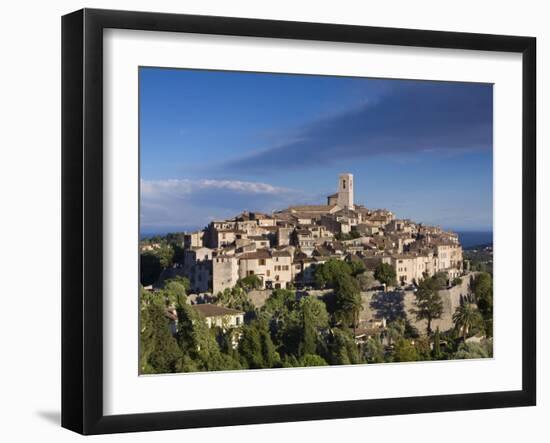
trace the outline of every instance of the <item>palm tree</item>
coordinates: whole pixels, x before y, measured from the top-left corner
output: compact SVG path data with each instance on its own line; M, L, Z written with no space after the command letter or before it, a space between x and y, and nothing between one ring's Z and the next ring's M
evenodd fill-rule
M466 339L471 328L481 325L483 321L483 319L480 313L475 305L467 302L460 305L455 311L452 318L455 324L455 328L459 331L463 339Z

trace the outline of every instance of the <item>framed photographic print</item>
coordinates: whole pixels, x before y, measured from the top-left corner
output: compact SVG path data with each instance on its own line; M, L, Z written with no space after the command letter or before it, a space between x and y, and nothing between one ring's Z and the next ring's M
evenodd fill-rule
M93 434L535 405L536 397L536 290L535 77L536 43L535 38L217 17L84 9L62 17L62 167L63 175L62 426L84 434Z

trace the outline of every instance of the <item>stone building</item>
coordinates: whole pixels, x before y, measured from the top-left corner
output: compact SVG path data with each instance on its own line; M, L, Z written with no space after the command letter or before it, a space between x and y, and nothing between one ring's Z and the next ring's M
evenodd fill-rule
M208 292L212 283L212 256L213 250L205 247L201 247L184 250L183 257L183 275L189 279L192 291L197 292Z
M445 272L450 279L463 273L462 249L455 233L445 231L438 227L423 225L407 219L397 219L393 213L386 209L369 209L354 202L354 176L349 173L339 174L337 193L327 196L327 205L310 205L292 206L268 215L263 213L245 211L230 219L213 221L202 231L189 233L184 236L184 257L182 265L183 273L190 280L193 291L218 293L237 284L238 280L254 274L260 279L262 289L287 288L294 284L309 285L313 282L315 267L331 258L358 257L371 267L382 261L394 267L400 284L416 283L426 275L430 276L438 272Z
M238 327L244 324L244 312L237 310L211 304L205 304L197 304L192 306L206 322L209 327L219 327L224 329L228 329Z
M183 245L184 249L189 249L193 248L202 247L204 246L203 240L204 236L204 231L195 231L197 232L188 233L184 234L184 236Z
M233 288L236 284L239 278L239 261L237 257L228 255L219 255L212 258L212 288L213 294L217 294L224 291L224 290Z

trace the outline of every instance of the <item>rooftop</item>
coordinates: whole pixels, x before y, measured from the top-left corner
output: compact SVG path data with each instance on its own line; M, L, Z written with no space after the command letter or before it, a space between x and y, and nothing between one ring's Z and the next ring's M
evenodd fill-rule
M291 257L291 255L289 251L279 250L273 250L272 253L271 253L273 257Z
M245 253L240 256L239 259L249 260L258 259L264 259L271 258L271 254L269 250L265 249L258 249L257 251Z
M333 209L336 205L300 205L302 206L297 206L289 207L288 209L293 212L322 212L324 211L328 212Z
M221 306L210 304L197 304L192 306L196 311L204 317L217 317L229 315L233 315L244 314L244 312L238 310L227 308Z

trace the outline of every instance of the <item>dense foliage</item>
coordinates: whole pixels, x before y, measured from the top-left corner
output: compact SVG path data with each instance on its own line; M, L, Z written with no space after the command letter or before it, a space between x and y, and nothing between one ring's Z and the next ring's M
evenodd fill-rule
M257 275L243 278L233 287L217 294L210 300L213 304L242 311L246 321L235 327L211 327L188 300L189 281L181 277L159 279L159 274L177 258L179 237L175 235L168 241L165 237L150 241L156 247L142 252L142 285L155 283L155 291L141 289L139 369L142 374L205 371L380 363L491 357L492 352L493 283L491 273L477 273L468 287L456 278L451 283L469 289L452 316L453 328L442 330L431 325L442 316L443 308L441 293L450 284L446 274L437 274L418 282L412 310L405 311L402 291L370 291L375 278L388 286L395 285L395 270L389 265L380 263L373 275L367 271L361 260L329 260L316 267L314 275L316 294L286 289L273 289L262 304L253 304L250 293L262 285ZM359 320L366 300L370 300L370 308L385 320L384 325L367 333ZM419 331L412 324L415 319L422 326Z
M384 263L380 263L375 270L374 274L374 278L384 285L388 286L396 286L396 273L394 269L390 264Z

